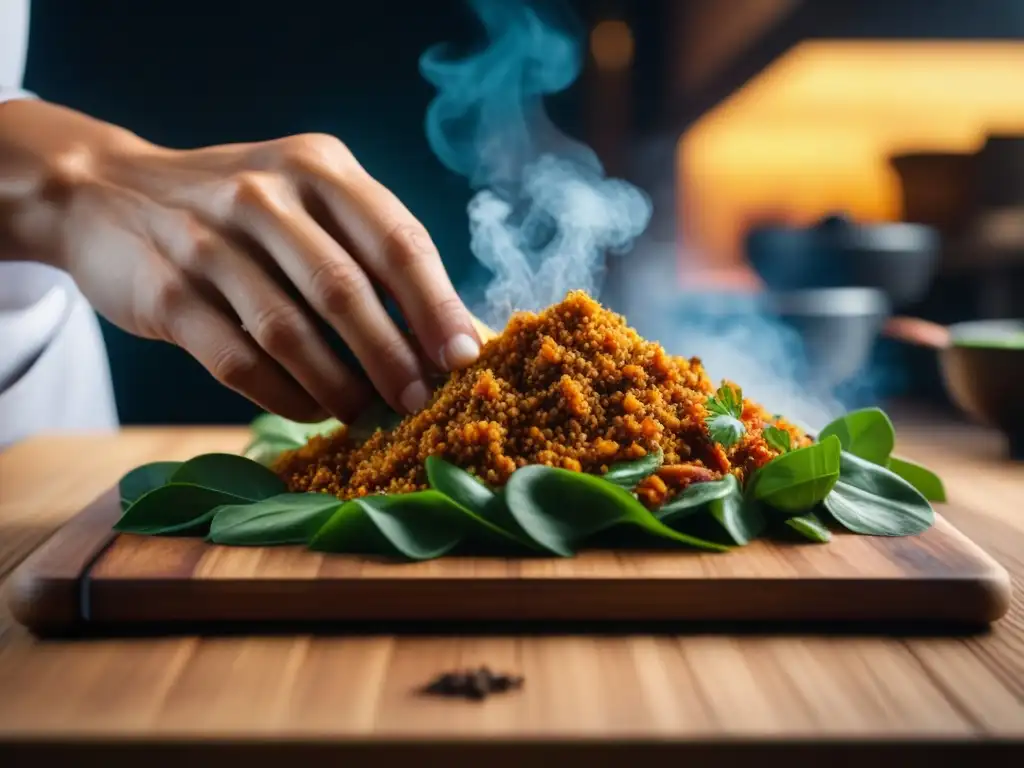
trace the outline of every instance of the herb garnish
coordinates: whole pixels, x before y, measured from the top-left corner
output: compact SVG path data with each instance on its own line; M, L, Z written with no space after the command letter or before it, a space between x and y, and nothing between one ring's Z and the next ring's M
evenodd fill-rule
M790 433L774 425L771 425L764 428L762 433L765 440L769 446L780 453L788 453L791 449L791 437Z
M705 419L712 440L725 448L729 448L738 443L747 430L741 419L743 408L742 390L723 383L718 389L715 395L708 397L705 406L709 414Z

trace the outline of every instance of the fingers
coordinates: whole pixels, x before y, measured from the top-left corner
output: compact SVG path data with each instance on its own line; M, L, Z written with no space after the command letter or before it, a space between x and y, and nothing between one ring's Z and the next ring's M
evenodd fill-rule
M244 396L265 410L299 422L314 422L326 417L324 409L290 377L241 330L240 326L202 300L187 287L172 289L178 296L156 321L164 330L163 337L187 351L222 384Z
M238 316L252 340L280 365L329 413L347 423L369 399L370 393L364 381L352 373L337 359L304 312L268 277L252 257L232 244L212 234L204 232L193 238L188 255L177 262L190 273L200 275L215 287Z
M341 336L362 364L373 385L386 401L398 411L412 412L424 407L430 395L414 350L387 313L374 291L369 278L345 249L324 231L306 211L295 194L273 177L259 175L250 177L238 196L240 221L272 255L285 273L311 304Z
M437 250L425 229L391 192L361 169L348 168L343 176L331 171L319 173L313 183L339 225L350 238L361 263L397 300L411 328L435 364L447 372L464 367L475 361L479 355L480 341L470 314L454 289Z

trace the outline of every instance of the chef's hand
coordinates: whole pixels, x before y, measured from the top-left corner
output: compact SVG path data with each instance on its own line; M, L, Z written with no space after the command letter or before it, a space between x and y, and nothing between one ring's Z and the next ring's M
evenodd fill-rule
M340 141L328 135L300 135L272 141L178 151L156 146L127 131L40 100L0 104L0 244L67 270L97 311L130 334L175 343L189 352L218 380L268 410L296 420L311 421L330 415L349 419L371 394L364 380L347 370L316 332L310 318L284 288L289 283L350 347L383 399L400 412L421 408L429 396L420 356L388 315L372 287L375 281L396 299L425 356L443 371L465 366L478 357L479 341L470 315L460 300L425 229L391 192L369 175Z

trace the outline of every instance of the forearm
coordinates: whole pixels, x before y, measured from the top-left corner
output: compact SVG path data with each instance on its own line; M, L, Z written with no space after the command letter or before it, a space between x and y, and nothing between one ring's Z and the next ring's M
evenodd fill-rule
M61 231L60 220L71 200L73 190L82 183L103 177L104 167L118 157L146 146L146 142L128 131L67 108L34 99L20 99L0 103L0 260L35 260L54 264L59 256Z

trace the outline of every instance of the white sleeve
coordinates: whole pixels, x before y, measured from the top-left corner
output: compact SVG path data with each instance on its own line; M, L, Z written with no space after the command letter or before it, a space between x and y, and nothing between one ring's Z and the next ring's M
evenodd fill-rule
M30 98L34 95L21 88L27 52L29 29L29 0L0 0L0 102L18 98Z

